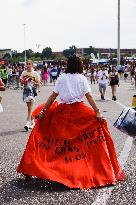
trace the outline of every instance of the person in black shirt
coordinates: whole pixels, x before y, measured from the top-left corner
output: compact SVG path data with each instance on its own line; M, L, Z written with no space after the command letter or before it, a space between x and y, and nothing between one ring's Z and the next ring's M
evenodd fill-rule
M114 66L113 65L112 70L109 74L109 78L110 84L112 91L112 100L116 101L117 100L116 95L117 86L119 85L119 81L118 72L116 71L116 67Z

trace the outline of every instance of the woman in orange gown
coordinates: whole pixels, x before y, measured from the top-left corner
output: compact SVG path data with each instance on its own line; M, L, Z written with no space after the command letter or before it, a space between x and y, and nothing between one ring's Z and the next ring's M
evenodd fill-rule
M107 127L107 124L96 104L91 94L90 87L86 78L82 75L83 69L81 59L74 55L68 59L66 72L59 77L57 81L53 92L46 102L40 105L33 113L33 118L37 115L39 117L34 128L31 133L25 150L20 163L16 170L26 176L35 176L39 178L46 179L59 182L71 188L76 188L85 189L108 185L109 184L114 184L119 180L125 180L125 175L118 162L113 142L109 131ZM83 97L86 97L91 107L87 106L83 101ZM61 103L59 103L55 100L58 95L60 97Z

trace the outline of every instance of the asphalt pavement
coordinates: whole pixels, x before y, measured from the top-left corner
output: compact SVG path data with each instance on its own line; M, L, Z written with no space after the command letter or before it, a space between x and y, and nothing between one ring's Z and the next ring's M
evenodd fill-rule
M117 102L111 100L111 91L110 86L107 86L106 99L105 101L101 101L98 89L98 84L91 85L92 93L98 105L107 119L110 131L112 135L118 158L127 176L126 182L119 182L114 186L104 187L96 189L84 190L78 190L70 189L58 183L37 179L35 178L28 182L26 182L22 176L16 172L16 168L24 151L30 132L25 132L23 128L26 121L26 104L22 100L22 90L7 90L2 93L3 98L2 103L5 112L0 113L0 204L5 205L38 205L42 204L49 205L83 205L132 205L136 205L136 142L130 137L116 129L113 124L121 112L124 106L131 106L132 98L136 91L129 81L125 82L121 79L117 94ZM35 107L39 104L46 101L53 89L53 85L49 84L48 86L43 86L36 100Z

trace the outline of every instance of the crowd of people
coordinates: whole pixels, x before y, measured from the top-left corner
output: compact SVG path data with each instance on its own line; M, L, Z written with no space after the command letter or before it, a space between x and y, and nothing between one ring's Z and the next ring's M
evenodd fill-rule
M111 86L112 96L112 100L117 101L116 93L121 77L125 82L129 78L136 88L136 64L127 64L123 66L105 65L100 65L84 64L79 57L72 55L66 63L61 64L53 63L46 64L41 67L35 67L31 59L26 62L26 66L13 64L15 65L2 66L0 69L0 91L4 91L13 84L16 84L16 88L21 88L23 91L23 100L27 106L27 112L26 123L24 127L25 130L33 129L30 135L26 148L19 165L17 171L25 176L28 181L34 176L44 179L47 179L59 182L71 188L81 188L79 189L91 188L113 184L118 181L126 179L125 175L118 162L112 139L108 130L107 124L99 108L91 94L89 83L93 84L98 84L101 100L105 100L105 94L107 85ZM54 90L46 102L40 105L33 111L34 100L40 90L40 86L46 86L50 83L54 83ZM91 107L84 104L83 99L85 96ZM61 103L56 102L57 95L60 97ZM76 171L75 167L78 168L79 172ZM89 157L95 155L95 158ZM97 153L96 150L96 144L97 146ZM1 103L2 98L0 98Z
M129 62L124 65L118 66L106 64L102 64L98 65L97 64L85 63L82 60L83 66L83 75L87 77L91 84L98 84L101 97L102 100L105 100L105 94L107 86L108 85L112 86L111 87L112 95L112 100L117 100L116 94L117 88L119 85L119 81L120 79L124 79L125 83L128 79L130 80L132 85L136 88L136 62ZM44 63L39 65L34 64L31 60L33 70L37 73L39 79L39 83L36 87L36 92L40 92L40 86L48 86L46 85L53 83L55 86L55 83L57 79L61 74L65 72L66 68L66 62L42 62ZM27 68L27 65L20 63L15 63L11 64L5 65L0 66L0 77L1 85L3 84L5 88L16 89L23 89L24 84L23 83L22 84L20 78L21 80L22 73L26 72ZM0 97L0 102L2 99L2 97Z
M53 83L55 86L55 83L58 77L65 72L66 68L66 63L64 62L47 62L49 63L44 62L44 63L39 65L34 64L30 59L26 65L19 63L15 63L2 66L0 66L0 77L1 85L8 89L8 88L17 89L23 89L23 87L30 81L26 82L25 83L21 81L23 75L25 74L32 73L30 72L27 73L27 68L29 71L29 67L28 63L32 64L30 65L31 69L33 70L34 74L30 74L36 76L37 81L38 83L34 92L36 96L39 91L40 93L40 87L43 86L48 86L46 85ZM83 73L82 73L88 80L92 84L98 84L101 97L102 100L105 100L105 94L107 86L108 85L112 86L111 87L112 96L112 100L116 101L117 99L116 94L117 88L119 85L119 80L122 79L126 82L128 79L131 80L131 84L136 88L136 64L135 62L131 62L127 63L124 65L120 66L110 65L108 64L100 65L88 63L84 63L82 60L83 66ZM28 131L28 127L33 127L33 123L32 122L32 126L28 126L30 123L31 114L32 110L32 103L27 103L27 105L30 104L28 107L28 113L26 126L25 126ZM24 100L24 96L28 95L27 91L28 92L32 92L25 89L23 98ZM2 97L0 97L0 102L2 99Z
M48 63L44 63L39 66L38 64L33 66L35 71L37 71L40 77L41 83L41 85L45 85L44 86L48 84L48 82L52 83L53 81L54 85L57 78L57 77L65 71L66 64L64 61L63 63L59 62L52 62ZM7 88L10 87L14 87L14 89L18 89L20 86L20 77L23 71L26 69L25 64L19 63L12 63L14 64L2 65L0 67L0 77ZM84 67L83 74L90 80L91 84L98 82L98 71L104 68L108 73L112 72L112 67L114 67L114 65L104 64L105 65L100 65L88 63L84 63ZM118 73L119 78L124 78L125 82L126 80L127 82L128 76L130 76L132 83L136 88L136 62L129 62L124 65L118 66L116 66L116 70Z
M13 64L5 65L0 66L0 77L7 88L12 88L16 89L20 88L20 77L22 73L26 68L24 64L14 63ZM51 83L55 83L55 81L60 74L60 73L64 71L64 66L63 66L58 63L51 63L53 64L48 64L37 66L33 66L35 71L37 71L40 77L41 83L41 85L47 85L48 80Z

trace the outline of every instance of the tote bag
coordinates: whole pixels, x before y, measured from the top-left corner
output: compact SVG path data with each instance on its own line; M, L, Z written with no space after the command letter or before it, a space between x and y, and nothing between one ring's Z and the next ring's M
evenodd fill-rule
M136 136L136 111L135 109L126 107L127 108L124 108L122 112L119 116L115 123L114 122L114 127L115 127L121 131L131 136Z

